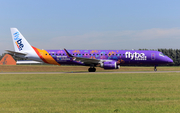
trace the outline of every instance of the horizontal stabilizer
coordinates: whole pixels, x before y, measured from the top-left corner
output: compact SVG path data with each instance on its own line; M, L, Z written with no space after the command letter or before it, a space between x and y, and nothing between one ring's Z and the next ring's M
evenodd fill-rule
M27 53L17 52L8 50L4 50L11 54L20 55L27 55Z

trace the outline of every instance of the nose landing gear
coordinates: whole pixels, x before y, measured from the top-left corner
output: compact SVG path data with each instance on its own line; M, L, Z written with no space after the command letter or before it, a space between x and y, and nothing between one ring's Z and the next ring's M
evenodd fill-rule
M155 64L154 69L155 73L157 70L156 66L157 67Z

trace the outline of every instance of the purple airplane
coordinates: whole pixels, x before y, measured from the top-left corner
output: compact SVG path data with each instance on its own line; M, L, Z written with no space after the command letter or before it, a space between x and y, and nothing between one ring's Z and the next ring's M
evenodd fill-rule
M173 63L173 60L168 57L161 52L157 51L143 50L65 50L67 49L61 50L42 50L34 47L30 45L20 32L15 28L11 28L11 32L15 51L5 50L12 54L18 57L23 58L24 58L36 61L43 62L50 64L61 65L61 64L68 65L78 65L89 66L91 67L87 70L90 72L95 72L96 70L95 66L96 67L100 67L106 69L119 69L121 64L122 65L127 65L125 64L132 65L153 65L154 67L154 71L158 71L157 70L156 66L160 64L166 64Z

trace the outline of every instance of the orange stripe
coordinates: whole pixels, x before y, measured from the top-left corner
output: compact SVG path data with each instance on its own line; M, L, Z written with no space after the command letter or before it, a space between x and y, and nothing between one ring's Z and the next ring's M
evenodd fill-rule
M42 56L37 49L38 48L36 48L32 46L32 47L40 58L46 63L48 63Z
M19 48L19 46L17 42L15 42L18 48Z
M40 58L46 63L57 65L60 65L57 61L53 60L55 59L51 57L53 56L49 55L49 53L45 50L41 50L32 46L32 47Z

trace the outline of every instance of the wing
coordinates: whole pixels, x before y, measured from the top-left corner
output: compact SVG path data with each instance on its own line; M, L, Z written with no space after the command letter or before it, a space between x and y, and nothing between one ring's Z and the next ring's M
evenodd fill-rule
M87 64L91 64L98 63L102 62L102 60L94 59L86 58L73 56L65 49L64 49L68 57L70 57L74 58L75 61L79 61L84 63Z
M101 60L95 59L86 58L78 57L74 57L74 60L82 62L86 64L99 63L101 62Z

